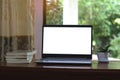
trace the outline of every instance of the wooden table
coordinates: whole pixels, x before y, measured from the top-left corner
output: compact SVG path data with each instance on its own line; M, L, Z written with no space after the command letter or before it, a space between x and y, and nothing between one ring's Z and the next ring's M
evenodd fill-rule
M0 63L0 80L9 80L7 79L12 80L112 80L116 79L114 80L120 79L120 62L114 61L113 63L112 61L108 63L98 63L97 61L93 61L91 66L77 66L65 65L67 66L63 65L38 65L34 63L28 64L12 64Z

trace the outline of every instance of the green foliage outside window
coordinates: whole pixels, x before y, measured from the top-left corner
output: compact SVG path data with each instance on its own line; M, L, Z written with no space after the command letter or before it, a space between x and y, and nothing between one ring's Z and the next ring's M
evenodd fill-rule
M46 24L52 25L57 24L55 25L63 24L63 9L62 5L61 0L45 0L47 1L46 6Z
M79 0L79 24L89 24L93 25L93 39L96 44L95 45L95 50L93 51L97 51L96 50L107 45L114 46L112 45L111 44L115 39L120 37L120 36L119 36L115 38L113 38L113 35L118 35L120 32L120 23L119 25L120 21L120 0ZM120 52L118 50L120 49L117 49L117 51L113 49L111 49L112 53L117 54L117 56L112 55L112 57L114 57L120 56ZM120 42L116 42L119 44L113 44L118 48L120 48L120 47L117 46L120 45ZM118 21L115 20L117 19ZM97 52L93 52L95 53ZM120 57L117 57L119 58L120 58ZM114 39L111 39L112 38Z
M113 40L112 38L110 43L111 47L110 45L109 49L110 50L112 54L109 55L116 58L120 58L120 34L116 35L118 36L114 36Z

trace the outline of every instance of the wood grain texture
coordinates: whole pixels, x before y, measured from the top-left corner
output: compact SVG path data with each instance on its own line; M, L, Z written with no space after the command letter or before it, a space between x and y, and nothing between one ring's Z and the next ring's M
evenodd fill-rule
M0 79L3 80L1 79L5 80L9 79L14 80L101 80L99 79L104 80L109 80L118 79L120 78L119 73L120 75L120 63L118 62L111 62L108 64L99 64L99 66L97 62L93 62L93 64L87 68L83 66L72 66L74 65L70 66L71 65L67 66L68 65L64 66L62 65L56 66L58 65L53 66L55 65L50 65L46 67L44 66L46 65L36 65L35 63L27 64L9 64L1 63L0 68L0 74L1 78ZM104 67L103 65L108 65L108 67ZM111 65L118 66L119 66L119 68L117 66L116 68Z

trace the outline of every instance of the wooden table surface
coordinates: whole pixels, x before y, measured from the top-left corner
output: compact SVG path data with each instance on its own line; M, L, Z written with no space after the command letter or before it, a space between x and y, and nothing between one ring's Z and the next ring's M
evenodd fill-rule
M9 80L7 79L12 80L110 80L117 79L119 80L120 78L120 62L118 61L112 61L108 63L98 63L97 61L93 61L91 66L82 66L76 65L78 66L72 65L37 65L36 63L24 64L14 64L0 63L0 80Z

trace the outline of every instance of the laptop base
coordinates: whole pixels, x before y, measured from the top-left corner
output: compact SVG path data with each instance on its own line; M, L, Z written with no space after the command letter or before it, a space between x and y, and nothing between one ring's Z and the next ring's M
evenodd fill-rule
M78 59L74 58L76 59L70 58L72 59L68 58L70 59L62 58L64 59L55 58L57 59L52 59L48 58L47 60L47 58L45 59L37 60L36 63L38 64L51 65L91 65L92 63L93 62L89 59L84 60L86 59L80 60L82 59Z

